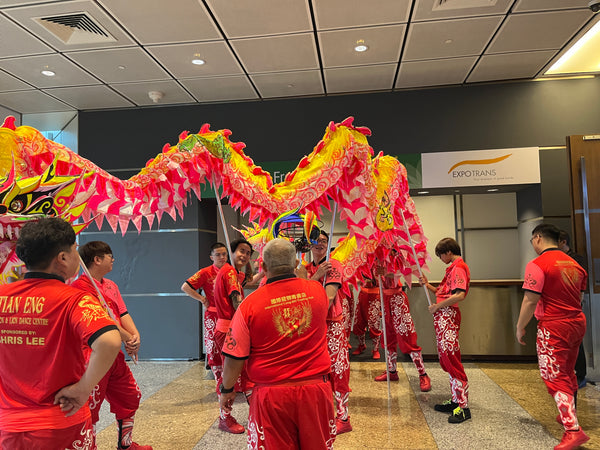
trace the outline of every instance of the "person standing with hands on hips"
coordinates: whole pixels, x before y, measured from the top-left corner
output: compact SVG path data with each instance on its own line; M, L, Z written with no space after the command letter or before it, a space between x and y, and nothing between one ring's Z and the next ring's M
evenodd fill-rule
M549 393L555 400L559 413L559 419L565 430L561 441L554 450L571 449L576 448L590 439L579 426L576 411L575 397L578 387L576 375L574 370L579 348L586 330L586 319L581 307L581 302L587 281L587 273L576 261L558 248L560 230L552 224L541 224L534 228L530 242L538 257L528 263L525 269L523 288L525 292L516 329L516 340L524 346L525 328L534 315L538 318L536 347L541 377L545 384Z
M471 414L468 404L468 394L469 388L468 379L461 361L460 345L458 340L461 322L461 315L458 303L464 300L468 292L470 280L470 270L462 258L460 246L455 239L447 237L439 241L435 249L435 254L448 266L443 279L437 288L428 283L427 279L423 274L419 279L420 284L436 294L436 303L429 306L429 310L433 317L440 364L443 370L449 374L452 398L440 404L436 404L434 410L451 414L448 418L448 423L461 423L471 418Z

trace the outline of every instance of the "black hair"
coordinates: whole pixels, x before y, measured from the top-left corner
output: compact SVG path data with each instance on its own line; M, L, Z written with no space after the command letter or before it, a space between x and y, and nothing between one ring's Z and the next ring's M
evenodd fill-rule
M555 225L549 224L540 224L534 228L532 232L532 236L540 235L541 236L552 243L557 245L559 240L560 234L560 230Z
M250 248L251 253L253 252L253 248L251 244L245 239L244 238L240 238L235 240L230 243L231 252L234 253L237 249L239 245L244 244L248 245Z
M212 255L212 252L217 249L220 248L226 248L226 245L220 242L217 242L210 246L210 251L209 255Z
M60 218L53 217L51 218L43 218L34 222L29 222L20 230L20 234L16 244L16 254L25 264L28 270L40 270L47 269L52 261L60 252L67 251L75 243L76 237L74 230L69 223Z
M565 241L566 244L569 248L570 246L570 237L568 233L564 230L559 230L559 237L558 241Z
M108 244L102 241L91 241L79 247L78 251L85 265L89 268L92 264L96 256L101 257L108 254L113 254L112 250Z
M454 255L461 256L461 249L457 241L452 238L448 237L439 241L435 248L435 252L436 256L440 257L440 255L450 252Z

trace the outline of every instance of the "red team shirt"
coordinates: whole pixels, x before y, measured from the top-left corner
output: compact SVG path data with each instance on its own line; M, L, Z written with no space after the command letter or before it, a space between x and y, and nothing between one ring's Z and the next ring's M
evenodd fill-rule
M186 280L187 284L195 290L199 290L202 289L209 303L208 307L215 307L214 294L214 288L215 280L219 271L219 270L214 264L212 265L201 269L192 276Z
M525 270L523 289L541 295L536 307L535 316L538 320L547 319L561 319L575 316L581 313L580 293L585 290L587 279L587 273L578 263L559 249L551 248L543 252L536 258L528 263Z
M327 350L326 335L326 319L328 308L328 301L326 293L320 283L310 280L305 280L292 275L270 279L266 285L253 292L239 307L231 323L231 327L223 347L223 354L236 359L247 359L246 368L250 380L257 384L274 384L311 378L329 374L331 363Z
M458 257L446 269L445 275L437 289L436 294L436 302L439 303L448 298L458 290L464 291L466 295L469 289L470 277L470 270L462 258ZM459 308L458 303L452 305L452 307Z
M94 280L106 302L111 309L118 322L120 326L121 324L120 318L129 312L123 300L119 290L117 284L111 280L104 278L102 281ZM90 279L84 274L71 284L74 287L96 295L96 290Z
M338 285L338 290L336 296L328 314L327 320L340 320L342 316L343 312L341 298L341 290L339 289L342 285L342 267L340 262L334 259L330 259L329 261L333 265L330 271L326 276L325 285ZM305 265L309 278L313 276L321 263L325 262L324 258L319 264L311 263ZM317 280L321 283L323 282L323 278Z
M228 263L226 263L219 271L215 280L214 295L215 304L217 311L217 317L220 319L231 320L235 311L233 304L230 298L231 294L236 291L240 293L242 300L244 297L244 292L242 284L245 278L245 274L237 271L233 266Z
M0 429L9 432L18 432L43 429L63 429L83 422L91 416L87 404L71 417L66 417L57 404L53 404L55 394L62 388L78 381L84 373L86 363L82 350L83 345L91 345L98 336L116 327L95 297L65 284L62 280L52 275L32 272L27 274L25 280L6 285L0 286L0 321L1 325L0 345Z

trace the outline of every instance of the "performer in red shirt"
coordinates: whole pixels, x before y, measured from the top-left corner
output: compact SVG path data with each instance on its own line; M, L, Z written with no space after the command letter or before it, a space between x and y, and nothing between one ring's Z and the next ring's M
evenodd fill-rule
M220 379L222 371L222 363L220 351L220 347L215 344L214 337L215 328L217 320L217 313L214 298L214 283L219 270L227 263L228 254L226 246L219 241L211 246L210 258L213 263L212 265L201 269L185 281L181 286L181 290L191 297L201 302L205 306L204 325L204 343L206 354L206 363L213 373L216 379ZM204 295L199 294L198 290L203 290Z
M95 297L65 284L65 280L75 276L79 266L74 231L68 223L58 218L45 218L25 225L21 231L16 248L17 255L26 265L28 271L24 280L0 286L0 320L3 332L0 339L0 449L38 449L61 450L68 448L91 449L93 444L91 416L87 402L91 391L110 367L119 350L120 340L117 328ZM88 366L81 349L86 344L92 349Z
M309 279L319 281L322 285L325 278L325 288L331 304L327 318L328 332L327 330L328 348L331 362L332 378L332 386L336 402L336 426L338 434L353 431L349 418L348 403L350 390L349 383L349 377L350 367L348 349L348 343L343 325L343 312L340 289L342 285L342 265L336 260L332 259L326 261L327 250L329 243L328 234L321 230L316 244L311 247L312 262L303 266L306 272L300 275Z
M107 243L100 241L91 241L79 247L79 255L93 278L93 282L84 274L71 284L72 286L97 295L97 289L113 313L127 353L136 361L140 345L140 335L132 317L129 313L118 288L117 284L105 277L113 268L114 259L112 250ZM132 434L135 414L139 407L141 392L125 359L124 353L120 351L112 366L95 388L90 397L90 407L94 428L99 419L99 411L105 398L110 404L111 412L115 414L118 425L118 438L117 449L142 450L152 450L151 446L140 445L133 441Z
M248 447L255 449L331 449L335 438L334 419L331 389L328 380L330 369L326 335L327 329L326 318L329 307L327 294L319 282L297 278L293 273L297 262L294 245L283 239L274 239L265 246L263 253L263 268L268 279L265 285L259 288L242 303L235 313L223 348L224 368L220 402L223 409L230 410L234 396L233 387L246 361L247 372L251 382L255 383L250 401Z
M427 279L424 275L420 277L420 283L436 294L436 303L429 306L429 311L433 314L439 358L442 369L449 373L452 398L444 403L435 405L434 410L441 412L452 412L448 419L448 423L461 423L471 418L471 414L468 404L468 395L469 387L468 380L461 361L460 346L458 340L461 322L461 316L458 303L464 300L468 292L470 280L470 270L462 258L459 244L452 238L444 238L436 244L435 253L445 264L449 264L444 277L437 288L428 283Z
M548 391L555 401L559 412L559 418L565 429L561 442L554 449L575 449L590 439L579 426L576 411L575 397L578 387L577 379L574 369L579 348L586 330L586 319L581 307L581 302L587 281L587 273L576 261L558 248L560 230L553 225L542 224L535 227L532 233L531 243L535 251L539 256L526 265L523 288L525 292L516 329L516 339L524 345L525 328L534 314L538 320L536 346L541 377L546 385Z
M246 277L243 269L248 263L253 252L251 244L244 239L238 239L230 243L233 261L233 266L227 262L220 269L215 280L214 297L217 314L217 322L214 335L215 344L222 350L226 335L229 330L231 319L244 298L243 283ZM244 433L244 429L230 413L231 409L220 408L219 428L223 431L238 434ZM246 391L245 375L242 373L239 390ZM218 390L222 383L222 375L217 380Z
M367 279L361 287L358 296L358 303L353 328L353 332L358 338L358 348L351 353L354 355L361 355L366 349L366 332L368 327L373 346L372 357L377 360L380 360L379 346L382 333L381 329L381 310L378 286L374 280Z
M384 310L384 315L386 327L387 353L387 369L390 381L398 381L399 377L397 373L397 345L403 354L409 354L419 374L420 390L426 392L431 390L431 381L425 370L421 347L417 343L417 334L411 314L408 297L393 273L385 273L384 266L377 266L376 273L381 276ZM387 381L388 377L387 371L376 377L374 381Z

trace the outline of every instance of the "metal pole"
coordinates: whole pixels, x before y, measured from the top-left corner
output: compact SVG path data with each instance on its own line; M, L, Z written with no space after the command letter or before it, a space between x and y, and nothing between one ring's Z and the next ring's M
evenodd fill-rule
M588 268L588 305L591 307L591 301L593 297L593 291L594 281L592 276L594 268L592 265L592 250L591 243L590 220L590 216L588 196L587 178L585 162L585 158L582 156L580 157L581 169L582 195L584 227L586 242L586 249ZM590 335L593 336L593 331L594 321L589 319L588 326L590 329ZM591 369L595 368L594 362L595 358L591 358ZM591 316L591 309L590 310L590 318Z
M326 257L326 262L329 261L330 257L331 245L332 243L334 226L335 222L335 218L337 213L337 202L334 201L334 205L333 209L331 222L330 231L328 239L328 243ZM325 286L327 274L323 277L323 286Z
M383 288L382 277L378 273L378 279L380 298L382 320L382 324L384 341L384 350L386 369L386 373L388 393L388 402L392 401L391 400L391 396L390 373L388 367L389 354L388 353L387 334L386 329L385 314L384 301Z
M225 220L222 206L220 197L215 180L214 172L212 176L213 187L215 192L215 196L217 200L219 213L220 213L221 222L226 242L230 262L233 266L234 263L232 255L231 247Z
M414 246L404 217L403 212L399 215L402 217L403 224L403 228L406 233L408 238L408 242L412 250L413 256L419 272L419 276L422 277L422 272ZM424 284L423 286L429 307L432 304L430 298L429 292Z

